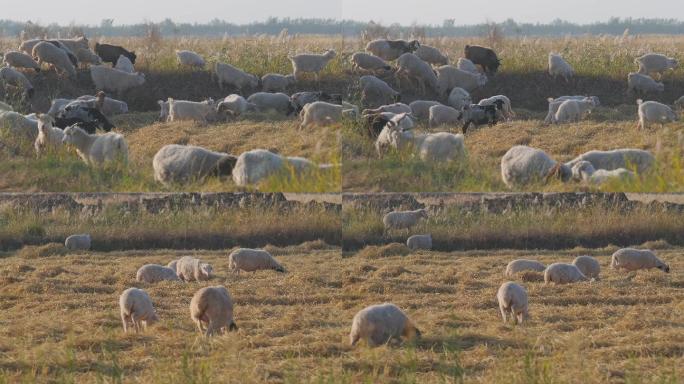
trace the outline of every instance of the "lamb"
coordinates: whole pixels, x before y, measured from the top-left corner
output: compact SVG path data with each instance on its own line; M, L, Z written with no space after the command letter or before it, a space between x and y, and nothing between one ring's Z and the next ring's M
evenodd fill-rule
M194 69L203 69L205 66L205 61L200 55L195 52L186 50L176 50L175 53L176 53L177 61L179 66L185 66L190 67Z
M640 99L637 100L639 121L638 122L637 129L647 129L647 123L660 123L662 128L665 123L678 121L679 119L677 115L669 106L653 101L648 101L644 102Z
M196 324L200 333L202 333L207 337L211 336L216 332L220 332L233 331L239 329L233 319L233 301L227 289L223 286L211 286L202 288L195 293L191 301L190 308L191 318Z
M381 112L379 113L374 113L366 114L362 115L364 124L369 137L375 140L377 139L384 128L397 114L390 112Z
M430 107L438 105L443 105L436 101L421 100L417 100L410 103L409 106L411 110L411 116L418 120L429 120Z
M547 268L543 263L535 260L521 259L517 259L508 263L505 272L505 276L511 278L515 277L519 273L527 271L542 272Z
M397 102L400 100L400 93L391 88L386 82L372 75L367 75L360 78L361 96L361 101L363 106L372 108Z
M154 264L147 264L138 269L136 276L136 282L155 283L161 281L178 281L180 280L177 275L175 270L168 267L163 266Z
M133 64L129 58L123 55L120 55L116 62L114 66L114 68L124 72L131 73L135 73L135 69Z
M169 111L167 119L168 122L190 120L205 123L218 120L218 109L214 100L210 99L201 102L197 102L181 100L175 100L172 98L168 98L167 102L168 102Z
M17 87L22 88L28 97L32 97L34 93L34 89L31 83L24 74L10 67L2 67L0 70L0 81L13 86Z
M202 281L209 280L212 276L213 269L211 265L206 263L201 262L201 260L189 256L185 256L177 260L176 267L176 273L179 278L180 279L186 282L195 281Z
M336 52L333 50L328 50L323 54L300 54L288 57L292 63L294 80L297 81L298 76L304 73L314 73L316 82L319 82L319 74L329 61L336 57Z
M237 186L244 186L257 184L271 176L290 169L297 175L314 168L325 169L330 167L327 165L319 165L317 166L308 160L297 157L285 157L263 149L255 149L241 154L238 158L232 173L233 180Z
M586 98L583 100L564 100L559 106L553 120L555 123L578 122L586 115L590 113L595 106L594 101L590 98ZM549 103L553 100L549 99Z
M87 48L78 48L74 53L76 57L84 68L87 64L94 65L98 65L102 64L102 59L89 49Z
M300 125L300 130L311 125L318 126L323 126L338 122L344 117L355 118L358 114L358 107L345 103L342 105L337 105L319 101L312 103L306 105L300 114L302 121Z
M391 71L392 67L385 61L381 58L377 56L370 54L362 52L358 52L353 54L351 58L352 70L357 71L362 70L369 71L374 74L380 71Z
M462 110L465 106L469 106L472 102L472 99L470 95L465 89L458 87L454 87L451 91L448 97L447 104L455 109Z
M415 40L410 41L398 40L378 39L371 41L366 45L365 50L380 58L387 61L391 61L395 60L405 53L411 53L416 51L420 47L420 43Z
M428 211L425 209L417 209L419 210L407 211L396 211L385 214L382 220L386 231L392 229L409 229L417 224L422 219L428 219Z
M34 147L37 155L39 155L47 150L55 150L61 147L64 134L62 129L53 126L54 120L50 115L42 114L38 114L38 135L34 143Z
M564 101L569 100L575 100L582 101L587 99L591 99L594 103L595 107L600 105L599 97L595 96L562 96L555 99L549 98L547 100L549 104L547 116L545 118L544 123L549 124L553 122L556 114L560 106Z
M494 75L497 71L501 62L494 51L490 48L474 45L466 45L464 48L464 56L475 64L480 65L487 74Z
M464 135L467 131L468 127L472 124L476 127L486 124L491 127L497 124L497 112L503 109L503 100L498 100L492 105L487 105L483 106L479 105L466 105L463 110L459 119L463 121L462 132Z
M227 96L221 101L217 105L217 109L218 113L223 114L227 114L232 116L237 117L246 112L252 110L256 110L256 105L252 103L247 102L246 98L236 94L232 94Z
M296 113L300 113L303 108L306 104L312 103L317 101L321 101L342 105L342 94L329 94L325 92L319 91L305 91L292 94L290 98L296 109Z
M366 340L368 346L373 347L384 344L393 339L398 340L402 337L406 339L421 338L421 333L416 327L412 320L408 318L406 314L394 304L388 303L382 304L369 306L360 311L354 316L350 334L350 342L352 346L362 339Z
M479 101L478 105L483 106L492 105L496 105L501 100L501 108L497 110L501 117L505 120L511 120L516 114L512 111L511 102L507 96L503 95L496 95Z
M611 268L619 270L623 269L629 272L644 269L649 269L656 268L661 270L666 273L670 273L670 267L656 256L654 252L650 250L642 250L631 248L624 248L617 251L612 255L611 262Z
M558 263L553 263L546 268L544 272L544 278L545 284L552 282L556 284L568 284L582 281L586 281L590 280L581 271L578 267L572 264Z
M86 164L99 166L117 161L121 161L125 164L128 159L128 147L124 137L120 134L111 132L101 135L93 134L89 134L82 129L76 126L72 126L64 129L64 136L62 142L65 144L70 144L75 146L79 155Z
M576 257L573 261L573 264L588 278L598 280L601 268L599 262L594 258L590 256L585 255Z
M103 62L107 62L113 65L117 62L118 58L122 55L126 57L130 60L132 64L135 64L136 59L136 55L134 51L129 51L120 46L105 44L95 43L95 53L101 58Z
M647 75L632 72L628 74L628 90L638 94L645 93L664 92L664 84L661 82L656 82L654 79Z
M145 83L145 75L142 73L128 73L114 68L110 68L103 65L95 65L90 68L91 77L97 89L113 92L121 95L128 90L135 87L140 86Z
M215 66L215 72L220 89L223 90L224 85L232 86L237 89L241 93L246 89L256 89L259 84L259 80L257 77L229 64L221 63L217 62Z
M155 154L153 161L154 177L156 181L168 186L174 183L183 184L193 181L202 181L209 176L227 176L232 174L232 171L237 161L237 157L224 153L216 152L200 147L195 146L170 144L163 147Z
M599 185L614 179L627 180L631 180L635 177L635 173L624 168L619 168L611 170L599 169L595 169L591 163L587 161L578 161L572 167L573 180L584 181L591 184Z
M507 187L511 188L523 186L542 181L548 180L551 176L556 175L564 182L570 179L572 175L570 167L564 164L558 163L542 150L522 145L517 145L508 150L501 160L501 168L502 178Z
M0 112L0 128L7 127L12 134L21 138L24 138L34 143L38 135L38 121L29 118L19 113L12 111Z
M240 270L248 272L251 272L259 270L274 270L282 273L286 272L283 266L274 259L270 253L264 250L256 249L240 248L231 252L229 256L229 268L234 272L238 274Z
M564 60L560 54L550 53L548 57L548 72L555 80L558 76L562 76L567 82L570 78L574 76L574 70L571 65Z
M639 174L647 172L655 163L655 157L648 151L636 149L617 149L608 151L598 151L596 150L587 152L564 164L571 168L577 163L581 161L588 161L595 169L614 170L621 168L636 170Z
M468 59L464 58L460 58L458 59L456 67L461 70L475 74L479 74L480 72L477 67L473 62Z
M421 94L425 94L426 90L426 86L439 95L440 90L437 76L431 66L416 55L412 53L404 53L397 61L398 68L395 75L398 79L405 78L409 80L413 79L417 81Z
M261 81L262 87L262 91L267 92L283 92L295 84L295 79L294 75L286 75L276 74L270 73L262 76Z
M406 244L408 248L412 250L416 250L423 249L428 250L432 249L432 238L430 233L425 235L416 235L410 236L407 240Z
M54 65L58 72L66 73L70 77L76 77L76 70L66 51L57 47L49 42L43 41L35 45L32 51L32 56L41 66L43 62Z
M431 46L424 45L420 45L420 47L413 53L417 56L424 61L432 65L448 65L448 57L441 53L438 49Z
M443 125L456 125L460 120L462 116L462 112L450 106L440 105L436 105L429 108L429 120L428 124L430 128L434 128Z
M119 299L120 311L124 332L128 332L128 322L132 323L136 333L142 330L146 330L148 326L153 324L159 320L149 296L145 291L137 288L128 288L121 294Z
M256 109L261 112L265 112L271 110L284 114L287 116L294 114L296 109L289 96L283 93L277 93L257 92L248 97L247 101L252 104L254 104Z
M484 74L467 72L450 65L446 65L437 68L439 87L441 91L441 96L444 97L450 93L453 88L458 87L462 88L469 92L471 92L478 88L482 87L487 83L487 78Z
M5 63L12 67L17 68L21 68L32 69L36 72L40 72L40 65L29 55L22 52L16 51L9 51L4 54L3 59Z
M528 294L524 287L513 282L506 282L501 285L497 293L497 299L504 324L507 322L507 313L510 313L515 324L522 323L529 319L528 306Z
M84 250L89 250L91 246L91 238L89 234L77 234L69 236L65 239L65 247L69 250L73 251Z
M666 70L673 70L678 67L678 63L677 59L668 57L661 54L649 53L635 59L635 63L640 67L638 73L645 75L650 75L656 72L661 77Z

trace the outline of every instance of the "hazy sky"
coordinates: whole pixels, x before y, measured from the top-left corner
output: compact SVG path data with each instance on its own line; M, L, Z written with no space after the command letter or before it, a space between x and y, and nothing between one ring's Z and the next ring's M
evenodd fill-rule
M236 23L246 23L257 20L264 20L267 16L290 17L344 18L365 21L373 20L388 24L396 22L403 24L441 24L445 18L454 18L457 24L474 24L486 21L502 21L509 18L524 22L549 22L556 18L581 23L606 20L612 17L681 18L684 14L684 0L592 0L491 0L487 1L461 0L256 0L249 1L215 0L178 1L122 0L107 1L77 0L60 1L55 0L0 0L1 18L24 21L29 19L44 24L55 22L65 24L72 22L98 25L103 18L113 18L116 24L129 24L148 20L155 22L168 18L184 22L205 22L217 18Z

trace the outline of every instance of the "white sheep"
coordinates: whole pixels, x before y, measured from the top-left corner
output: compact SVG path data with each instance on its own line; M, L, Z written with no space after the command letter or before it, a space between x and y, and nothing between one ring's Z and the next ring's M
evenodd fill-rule
M29 39L31 40L26 40L21 42L19 47L19 51L23 52L29 55L31 55L34 47L39 43L45 41L44 39Z
M412 113L411 107L403 103L392 103L394 104L382 105L377 108L373 109L366 109L362 111L363 115L374 114L386 113L387 112L395 114L408 113Z
M542 272L547 268L544 264L540 262L535 260L523 259L517 259L508 263L505 272L505 276L511 278L515 277L518 273L526 271Z
M393 103L399 101L400 93L393 89L384 81L372 75L361 76L359 80L361 91L361 101L364 106L372 107L376 107Z
M143 85L145 81L145 75L142 73L129 73L103 65L95 65L90 67L91 77L97 89L113 92L121 95L129 89Z
M458 87L454 87L451 91L448 97L447 104L452 107L458 110L463 110L465 106L469 106L472 102L472 99L469 93L465 89Z
M79 63L84 67L88 64L93 65L101 65L102 61L100 57L91 50L87 48L78 48L74 53Z
M160 114L158 120L158 121L167 122L169 114L169 103L168 101L158 100L157 103L159 105L160 109Z
M180 279L187 282L192 281L202 281L209 280L212 276L213 269L211 265L206 263L201 262L201 260L190 256L185 256L177 260L176 267L176 273L179 278Z
M0 128L8 128L10 133L20 138L29 140L31 142L35 142L38 135L38 121L13 111L0 112Z
M450 106L440 105L434 105L429 110L429 117L428 124L430 128L437 127L443 125L456 125L461 120L462 116L462 112L454 107Z
M562 96L554 99L550 98L547 99L548 103L548 112L545 118L544 123L549 124L553 122L557 111L562 103L567 100L584 100L588 98L593 100L595 107L600 105L599 97L595 96Z
M502 178L507 187L511 188L523 186L537 182L545 181L552 176L557 174L563 182L569 180L572 174L570 167L559 163L554 160L542 150L526 146L518 145L508 150L501 160L501 168Z
M196 69L201 69L205 67L205 61L200 55L195 52L187 50L176 50L175 53L176 53L177 61L179 66L185 66L190 67Z
M203 333L206 337L211 336L216 332L220 332L233 331L239 329L233 319L233 304L232 299L227 289L223 286L211 286L202 288L195 293L190 303L190 311L191 317L197 326L200 333Z
M638 117L639 119L637 127L639 129L647 129L647 123L660 123L662 128L665 123L678 121L679 119L677 115L669 106L655 101L648 101L644 102L640 99L637 100L638 110Z
M458 59L456 67L461 70L475 74L479 74L481 73L475 64L470 60L462 57Z
M79 49L89 49L89 42L85 36L81 36L81 37L69 39L57 39L56 41L58 42L67 49L72 52L76 52Z
M577 181L583 181L592 184L599 185L615 179L622 180L631 180L635 178L635 173L624 168L619 168L611 170L600 169L596 170L591 163L587 161L580 161L573 164L572 171L573 179Z
M233 181L239 186L255 185L268 178L281 172L293 172L297 175L314 168L325 169L329 167L328 165L319 165L317 166L308 160L296 157L285 157L263 149L255 149L241 154L238 158L232 173Z
M129 73L135 73L135 69L134 65L129 58L121 54L118 58L114 67L115 68L121 71Z
M642 250L631 248L624 248L617 251L612 255L611 262L611 268L619 270L623 269L629 272L644 269L649 269L656 268L668 273L670 272L670 267L656 256L654 252L650 250Z
M424 45L420 45L414 54L424 61L432 65L436 65L436 66L448 64L448 57L440 52L437 48L430 46Z
M387 61L391 61L395 60L405 53L415 51L420 47L420 43L418 41L414 40L408 42L404 40L398 40L376 39L368 43L365 48L366 51Z
M172 97L167 99L169 111L167 118L167 122L180 121L185 121L189 120L207 124L210 121L215 121L219 119L216 102L214 100L210 99L200 102L196 102L183 100L174 100Z
M416 55L412 53L405 53L398 58L397 62L398 68L395 74L397 80L404 78L410 81L414 79L417 83L421 94L425 94L427 88L430 88L435 94L440 94L440 90L437 76L431 66Z
M247 98L247 101L255 106L255 109L261 112L274 111L284 114L287 116L292 115L297 110L289 96L283 93L278 93L258 92L251 95Z
M548 72L555 80L558 76L562 76L567 82L574 74L574 70L570 64L562 58L561 54L550 53L548 57Z
M0 101L0 113L3 112L8 112L13 111L13 108L8 104L4 102Z
M284 273L286 270L281 264L277 262L269 252L259 249L240 248L230 252L228 265L230 270L238 274L240 270L248 272L251 272L259 270L273 270Z
M21 68L32 69L36 71L36 72L40 72L40 65L29 55L22 52L16 51L9 51L4 54L3 58L4 62L12 67L17 68Z
M513 282L506 282L501 285L497 293L497 299L504 324L507 322L507 315L509 312L515 324L522 323L529 319L528 298L528 294L524 287Z
M363 70L368 71L375 73L379 71L390 71L392 68L388 63L381 58L377 56L363 52L357 52L352 55L350 60L352 65L352 69L355 71Z
M577 163L581 161L588 161L597 170L601 169L608 170L615 170L620 168L629 169L633 169L640 174L648 171L655 164L655 157L648 151L637 149L617 149L608 151L601 151L595 150L587 152L564 164L571 168Z
M414 235L409 237L406 242L407 247L412 250L416 250L423 249L428 250L432 249L432 238L431 234L427 234L423 235Z
M490 105L494 105L500 100L503 102L501 110L497 109L497 113L501 115L504 120L511 120L515 115L512 109L510 100L507 96L503 95L497 95L480 100L477 105L485 106Z
M283 92L295 84L295 78L293 74L285 75L269 73L261 77L262 91L267 92Z
M175 272L177 269L177 265L178 259L177 259L169 262L166 266L167 267L171 269Z
M248 102L245 98L240 95L232 94L227 96L221 101L217 105L217 109L219 113L226 113L234 117L240 116L242 114L248 111L255 110L257 105Z
M27 96L31 97L34 92L33 86L26 76L22 73L10 67L4 67L0 69L0 81L13 86L23 89Z
M661 77L666 70L673 70L678 67L678 63L677 59L668 57L661 54L649 53L635 59L635 63L639 66L639 74L649 75L656 73Z
M411 110L411 116L418 120L429 120L429 111L432 106L438 105L442 105L441 103L436 101L422 100L417 100L410 103L409 106Z
M64 131L63 143L75 146L80 157L89 165L102 165L116 161L120 161L125 164L128 160L128 146L122 134L111 132L103 134L89 134L77 126L69 126Z
M553 120L556 123L578 122L588 114L592 112L591 111L595 106L594 100L590 98L586 98L583 100L564 100L559 106Z
M139 268L136 274L136 281L140 282L151 283L155 283L161 281L178 281L180 280L177 275L175 270L168 267L155 264L146 264Z
M302 121L300 125L300 130L309 126L324 126L339 122L341 121L343 117L355 118L358 114L358 107L343 102L344 105L338 105L320 101L315 102L305 105L300 114Z
M65 239L65 247L69 250L75 251L82 250L89 250L91 246L91 238L89 234L77 234L69 236Z
M664 83L656 81L648 75L633 72L628 74L628 90L637 93L646 93L663 92L665 88Z
M576 257L573 261L573 264L588 278L597 280L599 277L601 268L599 262L594 258L590 256L585 255Z
M257 89L259 82L259 78L240 69L229 64L217 62L215 66L215 74L217 78L220 89L223 90L224 85L232 86L237 89L241 93L246 89Z
M553 263L546 268L544 272L544 278L545 284L552 282L556 284L566 284L590 280L581 271L578 267L572 264L558 263Z
M233 156L225 153L216 152L200 147L195 146L170 144L163 147L156 153L153 159L154 179L159 182L165 185L170 185L174 183L182 184L194 181L202 181L209 176L227 176L232 174L232 170L237 159Z
M34 46L31 55L39 64L46 63L53 65L59 72L65 73L70 77L76 77L76 70L65 50L61 49L49 42L41 41Z
M128 288L120 296L119 301L121 318L124 332L128 331L128 322L132 323L136 333L142 330L146 330L148 326L153 324L159 320L149 296L145 291L137 288Z
M428 219L428 211L425 209L416 209L418 210L406 211L396 211L385 214L382 219L385 230L396 229L409 229L417 224L422 219Z
M393 339L399 340L402 336L406 339L420 338L421 334L411 319L400 309L396 305L389 303L380 304L369 306L358 312L353 318L350 336L350 344L355 345L359 340L364 339L370 347L381 345L386 343Z
M336 57L336 52L333 50L328 50L323 54L300 54L288 57L292 63L293 71L293 75L296 81L299 76L304 73L314 73L316 82L319 82L319 74L328 63L330 61Z
M52 151L56 150L62 146L62 141L64 134L63 130L53 126L54 122L54 118L52 116L45 114L38 114L38 135L34 143L34 149L38 155L46 151Z
M441 96L445 97L453 88L458 87L462 88L469 92L471 92L485 85L487 81L487 77L481 73L475 73L464 71L450 65L446 65L437 68L439 87L441 92Z

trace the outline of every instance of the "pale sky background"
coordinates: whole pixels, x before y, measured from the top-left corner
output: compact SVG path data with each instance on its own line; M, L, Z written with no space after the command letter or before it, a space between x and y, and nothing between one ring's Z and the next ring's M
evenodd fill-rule
M22 21L31 20L46 24L54 22L67 24L73 21L79 24L98 25L103 18L113 18L115 24L130 24L145 21L159 22L167 17L179 22L195 22L204 23L216 18L239 24L265 20L268 16L289 17L348 19L363 21L375 20L387 25L396 22L406 25L415 22L419 24L441 24L445 18L454 18L457 25L481 23L487 21L499 22L511 18L520 22L534 22L547 23L557 18L572 22L583 23L607 20L611 17L679 18L684 17L684 0L572 0L568 1L546 0L492 0L488 1L438 0L255 0L248 1L220 0L170 0L166 1L150 0L119 0L109 1L75 0L62 1L54 0L0 0L0 18ZM463 4L471 4L466 9Z

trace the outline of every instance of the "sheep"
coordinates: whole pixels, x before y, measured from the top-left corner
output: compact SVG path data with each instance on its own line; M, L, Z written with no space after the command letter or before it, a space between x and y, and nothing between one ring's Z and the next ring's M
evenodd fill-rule
M637 100L638 110L638 114L639 120L637 125L637 129L647 129L647 123L660 123L662 128L665 123L678 121L679 119L677 115L669 106L655 101L649 101L643 102L641 98Z
M479 101L477 105L483 106L492 105L496 105L500 100L502 103L502 108L496 110L504 120L511 120L515 115L512 109L510 100L507 96L503 95L496 95Z
M205 66L205 60L198 54L192 51L184 50L175 50L177 61L179 66L185 66L190 67L194 69L203 69Z
M119 57L122 55L126 57L130 60L132 64L135 64L136 58L137 57L134 51L129 51L120 46L105 44L95 43L95 53L101 58L103 62L107 62L115 65Z
M430 107L438 105L443 105L436 101L421 100L417 100L410 103L409 106L411 110L411 116L418 120L429 120Z
M2 112L6 112L13 111L13 109L11 106L4 102L0 101L0 113Z
M227 289L223 286L212 286L202 288L195 293L190 303L190 311L191 317L197 326L200 333L208 337L213 335L216 332L236 331L238 328L233 319L233 301Z
M528 294L524 287L513 282L506 282L501 285L497 293L497 299L504 324L507 322L507 313L510 313L515 325L516 324L521 323L521 324L529 319L528 300Z
M99 92L97 99L86 101L77 101L70 103L60 110L56 115L54 121L55 126L63 129L71 126L76 125L88 133L92 134L96 132L97 128L102 128L104 131L108 132L115 127L100 110L101 107L104 103L105 97L103 92Z
M160 109L160 114L158 120L158 121L165 122L168 120L169 112L169 103L168 101L158 100L157 103L159 105Z
M588 161L597 170L601 169L608 170L615 170L621 168L637 170L635 171L640 174L648 171L655 164L655 157L648 151L637 149L617 149L608 151L601 151L595 150L587 152L564 164L571 168L577 163L583 161Z
M546 285L552 282L556 284L566 284L590 280L581 271L578 267L572 264L558 263L553 263L546 268L544 272L544 280Z
M154 264L146 264L139 268L136 274L136 282L155 283L161 281L178 281L180 280L177 275L175 270L168 267L163 266Z
M45 41L44 39L29 39L31 40L26 40L21 42L19 48L17 49L22 52L28 54L26 55L31 55L33 51L33 48L39 43Z
M32 97L34 93L34 89L31 83L24 74L10 67L4 67L0 69L0 81L13 86L17 87L22 88L28 97Z
M460 118L463 122L462 129L462 133L466 134L468 127L472 124L476 127L486 124L491 127L498 123L497 116L497 112L503 109L503 100L498 100L492 105L487 105L483 106L479 105L466 105L463 109Z
M186 282L195 281L202 281L209 280L212 276L213 267L209 264L201 262L201 260L189 256L185 256L177 260L176 267L176 273L179 278L180 279Z
M684 110L684 96L682 96L679 98L673 103L676 108L681 111L683 108Z
M16 51L9 51L4 54L3 59L5 63L12 67L17 68L21 68L32 69L36 72L40 72L40 65L29 55L22 52Z
M479 74L480 72L476 65L471 61L469 59L463 58L459 58L456 66L458 69L475 74Z
M392 67L386 62L381 58L377 56L363 52L357 52L352 55L350 60L352 65L352 71L358 71L362 70L369 71L374 74L380 71L391 71Z
M89 40L84 36L79 37L71 39L57 39L56 41L69 50L74 53L80 49L89 49Z
M429 108L429 117L428 124L430 128L437 127L443 125L453 125L457 124L462 116L462 112L450 106L440 105L436 105Z
M408 318L406 314L394 304L388 303L369 306L360 311L354 316L350 333L350 343L353 347L361 338L366 340L368 346L373 347L384 344L393 339L399 340L402 336L407 339L421 338L421 333L416 327L412 320Z
M555 80L558 76L562 76L567 82L570 78L574 76L574 70L571 65L564 60L560 54L549 53L548 58L548 72Z
M397 102L400 100L400 93L391 88L386 82L372 75L361 76L359 81L361 90L361 101L363 106L372 108Z
M116 62L114 66L114 68L124 72L131 73L135 73L135 69L133 64L130 59L123 55L120 55Z
M541 272L545 270L546 266L542 263L538 261L534 260L522 259L517 259L508 263L505 272L505 277L513 277L520 272L529 271Z
M46 114L38 114L38 135L34 143L35 153L39 155L47 150L55 150L61 147L64 134L63 130L53 126L54 122L54 118Z
M428 211L425 209L417 209L419 210L407 211L396 211L385 214L382 219L385 230L396 229L409 229L417 224L422 219L428 219Z
M297 157L285 157L263 149L255 149L241 154L238 158L232 173L233 180L237 186L244 186L257 184L271 176L280 172L292 170L296 176L307 170L316 168L323 169L329 168L329 165L319 165L317 166L308 160Z
M12 134L21 138L24 138L34 143L38 135L38 121L29 118L19 113L12 111L6 111L4 112L0 112L0 128L7 127Z
M383 105L377 108L373 109L366 109L362 111L362 115L376 114L388 112L395 114L408 113L412 113L411 107L403 103L392 103L394 104Z
M453 88L458 87L462 88L469 92L471 92L478 88L482 87L487 83L487 78L484 74L467 72L450 65L447 65L436 68L439 85L439 89L441 90L441 97L445 97L450 93Z
M182 184L194 181L202 181L209 176L224 176L231 175L234 167L237 161L236 157L225 153L215 152L201 147L185 145L170 144L163 147L156 153L153 159L154 179L159 182L168 186L174 183Z
M259 270L274 270L278 272L285 273L286 271L284 267L274 259L270 253L264 250L244 248L240 248L231 252L229 256L229 269L238 274L240 270L248 272L251 272Z
M67 237L64 244L67 249L72 251L83 250L89 250L91 246L91 238L89 234L76 234Z
M470 105L472 103L472 99L469 93L465 89L458 87L454 87L451 91L448 97L447 101L447 105L448 105L458 110L462 110L466 106Z
M87 64L94 65L101 65L103 60L88 48L78 48L74 53L79 62L84 68Z
M628 90L638 94L645 93L663 92L665 88L663 82L656 82L654 79L647 75L632 72L628 74Z
M325 92L317 91L305 91L303 92L299 92L292 94L290 98L296 109L296 113L300 113L303 108L306 104L312 103L318 101L323 101L335 104L342 104L342 94L329 94Z
M416 55L412 53L405 53L397 59L398 70L394 73L398 80L404 78L408 80L414 79L416 80L421 94L425 94L427 87L437 94L440 94L440 90L437 76L431 66Z
M254 104L256 109L261 112L265 112L271 110L284 114L287 116L294 114L296 109L289 96L283 93L276 93L258 92L249 96L247 99L248 103Z
M90 68L91 77L97 89L113 92L121 95L128 90L135 87L140 86L145 83L145 75L142 73L128 73L114 68L110 68L103 65L95 65Z
M390 112L380 112L382 113L368 114L362 115L363 119L364 127L365 127L369 137L376 141L377 139L384 128L397 114ZM382 145L391 144L388 142Z
M601 268L599 262L594 258L590 256L585 255L579 256L574 259L572 264L574 265L588 278L597 280L599 277Z
M300 125L300 130L311 125L318 126L322 126L338 122L344 117L355 118L358 114L358 107L345 103L342 105L337 105L319 101L312 103L306 105L300 114L302 121Z
M120 134L111 132L101 135L89 134L77 126L72 126L64 129L64 136L62 142L65 144L70 144L75 146L79 155L86 164L99 166L116 161L121 161L125 164L128 159L128 147L124 137Z
M182 100L174 100L172 97L167 99L169 111L167 118L167 122L190 120L205 123L218 120L219 118L216 102L214 100L210 99L201 102L197 102Z
M372 41L371 41L366 45L365 50L380 58L387 61L391 61L395 60L404 54L414 52L420 47L420 43L415 40L410 41L398 40L377 39Z
M73 64L69 58L66 51L46 41L42 41L35 45L32 51L32 56L41 66L43 62L53 65L59 72L65 73L70 77L76 77L76 71Z
M128 106L126 102L111 98L105 97L100 109L103 114L107 116L111 116L128 113ZM93 102L97 100L97 96L88 95L79 96L76 100L82 100L86 101Z
M501 63L496 54L491 48L474 45L466 45L464 48L464 56L475 64L480 65L487 74L494 75L497 71Z
M635 63L640 67L638 73L645 75L650 75L653 73L657 73L661 77L666 70L673 70L678 67L678 63L677 59L668 57L661 54L649 53L635 59Z
M595 169L591 163L587 161L580 161L573 164L572 171L573 178L577 181L584 181L591 184L599 185L614 179L627 180L631 180L635 177L635 173L624 168L619 168L611 170L599 169Z
M585 116L590 113L595 106L594 100L590 98L586 98L583 100L564 100L559 106L553 120L554 123L578 122Z
M256 89L259 84L259 78L240 69L229 64L217 62L215 65L215 73L220 88L222 91L225 85L231 86L237 89L241 93L246 89Z
M428 250L432 249L432 239L431 234L427 234L423 235L414 235L409 237L406 242L407 247L412 250L416 250L423 249Z
M262 91L267 92L283 92L295 84L295 78L293 74L285 75L269 73L261 77Z
M518 145L509 149L502 158L501 163L501 167L502 179L508 188L523 186L536 182L548 180L551 176L556 175L564 182L570 179L572 173L570 167L564 164L558 163L542 150L522 145Z
M128 332L128 322L132 323L136 333L148 329L146 328L159 320L149 296L144 290L136 288L127 288L120 296L119 301L121 318L124 332Z
M576 100L580 101L590 99L594 102L595 107L600 105L599 97L595 96L562 96L555 99L551 98L547 98L548 104L548 112L545 118L544 123L549 124L553 122L556 114L560 106L564 101L569 100Z
M293 56L288 56L292 64L293 70L293 74L295 81L303 73L314 73L316 82L319 82L319 72L327 65L329 61L336 57L336 52L333 50L328 50L323 54L300 54Z
M631 248L623 248L612 254L611 261L611 268L619 270L623 269L629 272L644 269L649 269L656 268L661 270L666 273L670 273L670 267L656 256L654 252L650 250L642 250Z
M236 94L232 94L227 96L221 101L217 105L217 109L218 113L223 114L227 114L232 116L237 117L246 112L252 110L256 110L256 105L252 103L247 102L246 98Z
M177 265L178 259L177 259L169 262L166 266L167 267L171 269L175 272L177 269Z
M448 65L448 57L441 53L438 49L431 46L422 45L413 53L417 56L424 61L432 65Z

